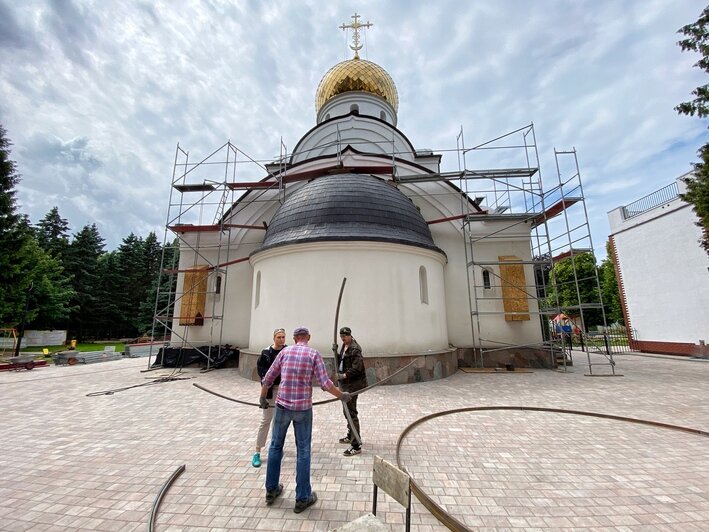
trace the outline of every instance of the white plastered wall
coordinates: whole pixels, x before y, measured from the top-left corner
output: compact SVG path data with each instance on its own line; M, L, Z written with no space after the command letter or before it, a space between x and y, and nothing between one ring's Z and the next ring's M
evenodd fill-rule
M396 126L397 122L396 112L391 105L383 99L374 96L366 92L353 91L341 94L329 100L317 114L317 122L320 123L325 120L349 114L353 111L353 106L356 106L360 115L374 117Z
M248 346L251 311L250 307L253 271L249 260L244 261L224 266L222 272L212 272L208 278L205 305L205 313L208 317L201 326L179 326L177 319L173 325L176 333L172 339L173 343L179 343L184 340L192 345L212 343L229 344L236 347ZM248 259L249 255L260 245L265 232L256 230L246 230L239 233L239 242L228 245L226 238L222 241L213 233L202 234L199 238L199 253L195 257L195 252L190 246L182 246L180 253L180 264L179 269L183 271L197 266L222 264L240 259ZM222 289L220 294L215 294L215 280L217 275L222 276ZM183 291L184 273L178 274L177 289L179 293ZM175 315L181 316L181 304L184 299L178 299L175 304ZM186 235L193 247L197 246L196 234ZM211 315L222 316L222 319L212 319Z
M489 263L482 265L476 265L471 268L471 290L478 292L472 301L478 301L480 314L478 331L478 319L473 320L476 331L476 344L491 347L507 344L527 345L540 343L542 339L541 325L539 317L533 266L529 264L524 264L525 283L524 290L528 293L529 320L509 321L505 319L501 285L499 260L500 256L513 256L523 261L531 261L531 251L529 222L520 224L519 219L485 221L472 222L470 228L474 241L471 259L478 263ZM483 268L490 271L491 289L485 289L482 282ZM486 235L495 235L487 239Z
M609 214L631 325L636 331L638 340L645 341L698 343L700 339L709 342L709 259L698 243L701 237L701 229L695 225L697 218L689 204L678 199L633 218L623 220L620 208Z
M481 346L479 336L483 338L483 346L499 346L498 342L523 345L538 343L542 341L540 321L538 315L538 305L533 287L529 287L530 296L529 300L530 320L518 321L505 321L502 299L492 299L481 301L484 306L481 310L495 312L490 315L481 315L479 331L477 319L471 315L480 297L502 298L501 289L495 283L499 284L499 267L494 265L488 267L493 273L493 288L489 291L478 290L478 298L474 297L473 284L482 285L482 270L477 266L473 280L473 268L467 269L465 244L462 232L462 220L455 220L429 225L435 244L445 252L448 260L444 270L449 336L450 343L458 347ZM495 221L473 222L469 228L477 239L472 250L474 257L468 256L467 261L488 262L497 262L500 256L515 256L525 261L531 260L530 233L529 223L520 222L519 216L497 216ZM446 184L439 182L425 182L414 186L402 187L402 191L410 195L426 221L459 215L462 208L460 194ZM531 265L524 265L527 285L534 285L534 273ZM487 235L494 235L494 238L483 238Z
M366 117L351 115L327 122L312 130L300 140L291 162L295 164L300 163L308 159L336 153L348 145L359 152L364 152L382 155L391 154L393 150L398 157L413 160L413 154L410 146L404 137L394 128L377 120L373 120Z
M367 355L380 356L439 351L449 348L443 274L444 257L439 253L411 246L374 242L323 242L280 247L255 254L252 259L255 280L260 271L260 292L253 294L249 351L257 351L269 342L275 327L285 327L289 335L296 326L307 326L311 331L311 345L324 354L331 351L336 303L343 277L347 278L340 311L339 323L350 327ZM420 269L423 265L426 271L428 303L421 303Z

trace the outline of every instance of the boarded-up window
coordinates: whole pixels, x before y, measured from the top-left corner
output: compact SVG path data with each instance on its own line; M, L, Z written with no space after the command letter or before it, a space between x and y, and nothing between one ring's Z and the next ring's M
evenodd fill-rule
M528 300L528 296L526 292L526 284L524 266L516 256L499 256L500 266L500 279L502 291L502 295L506 321L523 321L530 320Z
M183 293L181 305L179 325L203 325L204 321L206 295L209 270L205 267L200 267L195 269L186 271L184 276L183 285Z

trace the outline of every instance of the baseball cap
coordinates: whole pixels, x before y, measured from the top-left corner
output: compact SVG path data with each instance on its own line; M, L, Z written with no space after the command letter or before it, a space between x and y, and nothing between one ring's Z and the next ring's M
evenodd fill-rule
M348 327L342 327L339 332L341 336L342 335L351 335L351 329Z

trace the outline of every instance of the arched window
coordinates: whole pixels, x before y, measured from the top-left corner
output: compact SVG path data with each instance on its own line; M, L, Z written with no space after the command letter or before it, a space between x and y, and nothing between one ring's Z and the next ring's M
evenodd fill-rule
M352 104L350 107L350 112L356 115L360 114L359 113L359 106L356 104Z
M427 274L426 270L424 266L420 266L419 271L420 296L421 304L428 304L429 302L428 293Z
M492 288L491 278L491 274L489 270L485 269L484 268L482 272L483 284L483 288L487 290Z
M255 296L254 298L255 304L254 308L258 308L260 301L260 296L261 276L261 272L259 271L256 276Z
M222 278L222 276L221 275L217 275L214 279L214 295L215 301L221 301Z
M387 117L386 118L386 113L384 111L380 111L380 118L381 120L386 121Z

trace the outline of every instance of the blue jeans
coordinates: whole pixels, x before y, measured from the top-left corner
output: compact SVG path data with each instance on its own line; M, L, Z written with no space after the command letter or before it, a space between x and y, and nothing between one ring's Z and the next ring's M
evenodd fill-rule
M308 501L311 495L310 472L312 425L312 409L298 411L285 409L277 405L273 421L271 443L269 449L267 464L266 482L265 486L267 491L276 490L279 484L281 465L283 454L283 448L289 425L293 422L297 450L296 461L296 501Z

